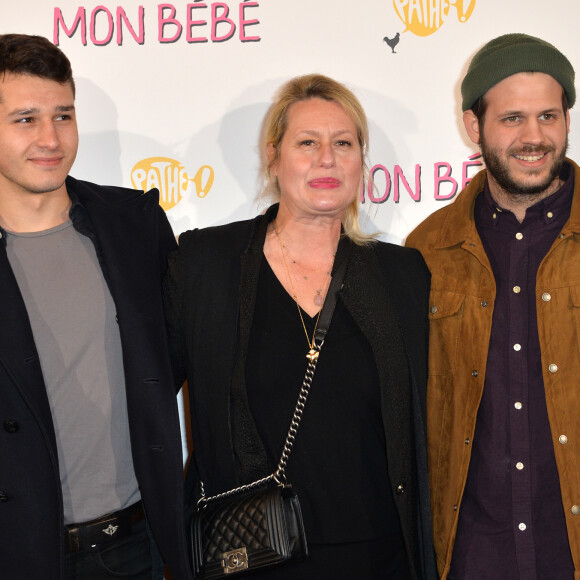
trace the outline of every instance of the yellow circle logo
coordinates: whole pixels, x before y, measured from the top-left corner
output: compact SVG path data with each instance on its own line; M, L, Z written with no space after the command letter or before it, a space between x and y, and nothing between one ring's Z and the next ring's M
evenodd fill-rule
M427 36L437 31L443 24L453 9L456 10L458 21L462 23L467 22L471 16L475 8L476 0L392 0L398 16L405 25L404 32L409 31L418 36Z
M165 157L152 157L137 162L131 171L131 181L134 188L146 191L156 187L160 193L160 205L166 211L172 208L179 203L192 183L197 197L202 198L206 196L213 185L214 177L214 171L211 166L205 165L200 167L194 178L190 178L182 163L173 159Z

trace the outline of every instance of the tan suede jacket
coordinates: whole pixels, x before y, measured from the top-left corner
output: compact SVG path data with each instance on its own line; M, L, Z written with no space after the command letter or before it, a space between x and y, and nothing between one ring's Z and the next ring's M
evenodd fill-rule
M474 200L484 187L486 173L480 171L454 202L431 215L408 236L407 245L421 250L431 272L429 381L427 402L429 463L434 539L439 573L444 580L449 571L464 487L466 482L477 413L483 390L496 289L492 270L474 223ZM547 405L571 550L575 567L575 580L580 580L580 167L569 160L574 169L575 189L570 218L539 267L536 286L537 319Z

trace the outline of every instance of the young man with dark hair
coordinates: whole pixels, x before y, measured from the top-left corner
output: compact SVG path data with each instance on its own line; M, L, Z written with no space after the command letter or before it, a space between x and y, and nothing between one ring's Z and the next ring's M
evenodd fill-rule
M174 237L154 190L149 193L79 181L68 175L76 155L78 142L73 79L69 61L59 49L42 37L9 34L0 36L0 364L0 577L7 580L43 580L119 578L146 579L163 577L163 566L157 547L176 579L189 578L183 522L182 459L177 408L168 357L160 288L168 253L176 247Z
M580 167L566 156L571 108L575 103L574 70L567 58L551 44L526 34L507 34L489 42L475 54L462 84L463 120L469 138L480 147L486 166L451 203L428 218L408 237L407 244L421 251L431 271L428 419L429 465L435 542L439 571L443 579L570 580L580 575L580 390L577 385L580 367Z

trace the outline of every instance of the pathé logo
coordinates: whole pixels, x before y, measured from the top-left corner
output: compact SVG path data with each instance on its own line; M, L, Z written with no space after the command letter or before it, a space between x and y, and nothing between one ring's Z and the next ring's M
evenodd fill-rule
M190 188L194 188L194 194L200 198L206 197L211 189L214 179L214 169L208 165L201 166L194 177L190 178L182 163L167 157L153 157L142 160L135 164L131 171L131 181L134 188L146 191L153 188L160 189L160 206L166 211L178 204Z
M444 23L452 11L452 9L456 10L459 22L464 23L468 21L472 14L475 8L476 0L392 0L397 14L406 27L404 32L409 31L418 36L427 36L437 31Z

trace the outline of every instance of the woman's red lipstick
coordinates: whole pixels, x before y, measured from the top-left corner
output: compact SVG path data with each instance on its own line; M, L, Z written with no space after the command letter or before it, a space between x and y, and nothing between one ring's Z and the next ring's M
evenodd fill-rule
M310 187L318 189L333 189L339 187L341 183L340 180L333 178L318 178L308 182Z

